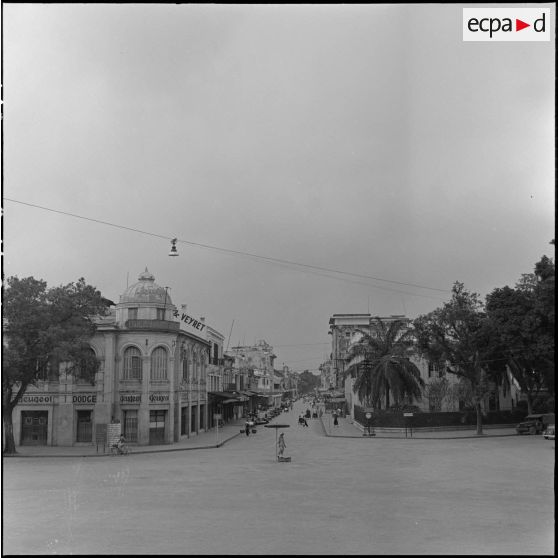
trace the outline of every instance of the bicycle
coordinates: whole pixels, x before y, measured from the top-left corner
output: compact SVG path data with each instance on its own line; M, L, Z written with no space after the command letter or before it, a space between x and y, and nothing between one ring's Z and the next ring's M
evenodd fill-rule
M111 455L126 455L130 453L130 448L125 444L124 444L120 446L117 444L115 444L111 446Z

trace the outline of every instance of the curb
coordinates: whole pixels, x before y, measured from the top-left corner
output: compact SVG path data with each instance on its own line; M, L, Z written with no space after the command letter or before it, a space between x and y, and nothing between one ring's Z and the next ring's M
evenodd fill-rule
M446 440L450 439L454 440L461 439L482 439L498 437L505 437L518 436L515 432L507 434L488 434L484 431L483 434L477 434L457 436L426 436L414 437L412 436L408 437L384 435L380 436L369 436L359 435L341 434L337 435L329 434L323 422L323 418L321 416L320 420L325 437L340 438L369 439L373 438L376 439L392 439L401 440L405 439L418 440Z
M209 445L177 448L132 451L125 455L129 456L143 454L188 451L206 449L218 449L226 443L240 435L240 433L237 433L223 440L217 444L213 444ZM46 454L48 455L35 454L25 455L19 454L11 455L13 454L2 455L2 458L74 458L78 457L85 458L119 457L121 456L114 456L110 453L96 453L94 454Z

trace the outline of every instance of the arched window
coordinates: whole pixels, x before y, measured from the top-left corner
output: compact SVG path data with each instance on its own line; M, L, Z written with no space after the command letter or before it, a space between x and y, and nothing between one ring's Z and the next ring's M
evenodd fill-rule
M188 381L188 374L189 370L188 363L188 359L185 355L182 361L182 378L184 381Z
M157 347L151 354L151 380L167 380L167 352L165 348L161 347Z
M195 355L194 360L193 380L195 382L197 382L199 378L199 359L198 355Z
M206 357L202 357L200 361L200 380L203 382L207 381L206 380Z
M140 350L136 347L129 347L124 351L123 368L123 380L141 380L142 376L142 359Z

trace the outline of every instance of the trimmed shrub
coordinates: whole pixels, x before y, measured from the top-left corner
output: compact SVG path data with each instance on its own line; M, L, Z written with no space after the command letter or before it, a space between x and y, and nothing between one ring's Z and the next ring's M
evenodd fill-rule
M439 412L422 412L414 413L414 417L404 417L402 412L414 412L412 411L403 411L399 410L395 412L387 410L374 413L371 419L371 426L378 427L404 428L406 426L412 426L413 428L430 427L442 427L475 426L477 422L476 411ZM519 422L524 418L527 413L522 410L516 409L512 411L497 411L489 412L484 415L482 420L484 425L501 424L515 424ZM365 411L361 407L355 406L355 421L366 427L368 422L365 416Z

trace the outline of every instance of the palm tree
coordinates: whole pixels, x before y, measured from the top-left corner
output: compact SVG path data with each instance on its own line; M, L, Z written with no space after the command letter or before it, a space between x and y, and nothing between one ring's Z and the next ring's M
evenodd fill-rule
M381 400L385 397L385 407L389 407L391 393L397 406L408 396L420 399L422 394L422 389L425 385L417 366L408 359L413 345L413 333L403 320L395 320L387 324L380 318L375 318L376 323L375 336L359 330L362 335L361 339L349 349L348 359L353 361L346 370L346 374L356 378L353 388L361 400L367 404L381 409Z

